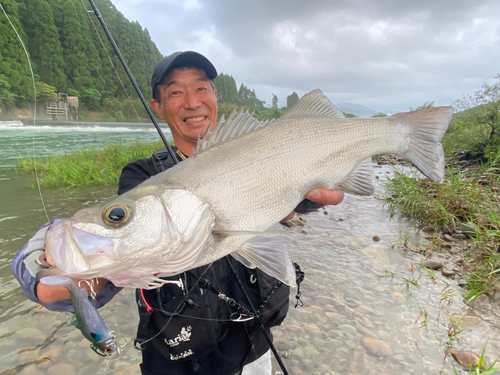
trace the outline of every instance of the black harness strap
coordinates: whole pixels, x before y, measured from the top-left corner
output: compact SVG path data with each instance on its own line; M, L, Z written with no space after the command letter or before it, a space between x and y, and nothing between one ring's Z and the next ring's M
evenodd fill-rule
M263 332L264 336L270 347L279 365L282 370L284 375L289 375L270 337L268 333L262 323L259 316L257 311L253 305L250 298L243 285L233 266L227 256L226 261L230 269L234 276L241 291L248 303L254 315L258 325Z

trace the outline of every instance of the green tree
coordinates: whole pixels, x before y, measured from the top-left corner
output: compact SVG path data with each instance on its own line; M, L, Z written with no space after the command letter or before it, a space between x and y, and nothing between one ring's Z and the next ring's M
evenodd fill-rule
M299 97L297 93L295 92L292 93L292 94L288 96L286 100L287 102L287 107L290 108L294 106L299 100Z
M427 101L422 105L418 106L415 108L414 109L411 105L409 109L411 111L409 112L422 110L424 109L433 108L435 102L433 101Z
M28 38L27 47L33 62L35 71L42 81L48 82L59 90L66 90L67 78L64 72L64 60L62 54L62 48L59 38L59 34L54 22L52 10L49 4L44 0L23 0L24 6L20 8L20 19Z
M370 117L374 118L385 117L389 116L385 113L379 112L377 113Z
M87 14L83 12L83 7L80 1L76 0L47 0L53 10L54 23L58 30L60 40L63 51L64 67L64 71L69 80L66 91L73 90L82 91L93 88L101 91L105 86L105 81L103 77L102 65L108 63L107 60L100 61L99 54L93 41L94 31L90 29L90 24Z
M7 76L6 78L3 74L0 74L0 114L1 112L1 108L7 106L12 105L14 104L17 97L18 96L11 91L11 87L7 80Z
M278 108L278 99L277 97L273 92L272 97L272 103L271 108Z
M457 111L467 111L466 121L471 128L475 126L480 128L482 133L481 139L478 139L476 144L473 148L473 153L479 157L485 157L491 152L497 152L500 148L500 73L494 78L498 81L491 85L485 83L472 95L468 94L463 96L463 98L454 102L454 106Z
M20 107L25 106L34 100L34 91L28 61L22 46L15 32L7 20L2 12L0 16L0 72L5 77L4 80L10 87L9 91L15 96L15 104ZM19 20L19 4L14 0L2 0L2 5L14 26L18 32L25 45L27 42L27 37Z
M82 103L86 106L86 108L90 110L94 110L94 111L99 109L101 105L102 94L97 90L95 89L88 89L83 92L81 96Z
M232 76L221 73L215 78L214 83L216 87L218 99L219 103L234 103L234 104L238 103L238 92L234 78Z
M58 95L56 91L56 88L47 84L43 82L40 81L36 83L36 100L43 103L57 101L58 99Z

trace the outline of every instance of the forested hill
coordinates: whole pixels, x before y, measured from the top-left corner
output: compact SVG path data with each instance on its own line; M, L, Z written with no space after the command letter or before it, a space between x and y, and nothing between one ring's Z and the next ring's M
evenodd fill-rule
M92 9L87 1L76 0L10 0L2 0L2 5L19 33L29 52L36 80L55 87L56 91L78 96L94 94L100 94L103 98L122 98L125 94L109 60L107 52L118 72L123 83L130 93L133 89L95 15L86 11ZM139 23L128 21L116 8L110 0L95 0L96 5L121 51L138 84L146 97L151 97L149 82L151 73L156 62L163 57L151 39L147 29L143 29ZM34 100L34 93L28 61L21 45L4 14L0 12L0 107L5 106L25 107ZM103 42L103 49L99 36Z

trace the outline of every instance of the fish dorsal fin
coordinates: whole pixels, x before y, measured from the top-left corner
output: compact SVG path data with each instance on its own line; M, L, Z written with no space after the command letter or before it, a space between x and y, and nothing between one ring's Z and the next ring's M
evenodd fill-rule
M268 120L264 121L260 121L247 111L240 110L239 112L235 109L226 121L224 115L221 116L215 128L212 132L207 129L203 138L198 138L197 146L193 154L196 155L211 148L250 133L256 130L266 126L271 122Z
M277 120L299 118L317 118L340 119L344 119L345 117L342 111L335 107L331 101L325 96L321 90L317 89L306 94L285 114Z
M374 171L371 156L361 162L338 186L339 189L347 193L355 195L366 196L370 196L374 194L375 187L374 176Z

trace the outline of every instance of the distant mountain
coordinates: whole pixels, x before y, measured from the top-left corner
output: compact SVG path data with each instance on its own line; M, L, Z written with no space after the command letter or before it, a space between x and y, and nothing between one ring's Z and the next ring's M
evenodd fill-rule
M342 102L340 103L335 104L338 109L344 112L353 114L358 117L365 118L366 118L370 117L379 112L359 104L358 104Z

